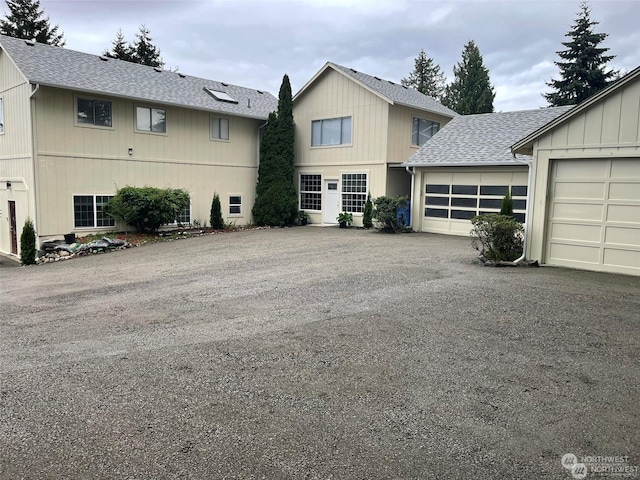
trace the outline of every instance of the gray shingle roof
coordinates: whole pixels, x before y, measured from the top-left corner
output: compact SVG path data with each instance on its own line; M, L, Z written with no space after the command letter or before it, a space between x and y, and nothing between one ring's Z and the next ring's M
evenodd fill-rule
M457 113L443 105L435 99L425 95L412 88L405 87L399 84L363 73L347 67L342 66L329 62L329 64L339 69L348 75L356 79L365 85L370 88L391 100L396 104L400 104L428 111L450 117L457 116Z
M253 118L266 119L269 113L277 109L277 99L270 93L163 70L159 72L152 67L111 59L104 61L102 57L58 47L37 43L31 46L24 40L0 35L0 47L5 50L30 83L52 86L84 92L144 100L156 103L230 114ZM238 101L237 104L219 101L204 91L204 87L225 92Z
M500 165L517 164L530 157L520 156L519 161L515 160L511 152L511 147L519 140L540 128L573 107L565 106L522 111L457 116L447 124L403 164L409 166L456 166L479 165Z

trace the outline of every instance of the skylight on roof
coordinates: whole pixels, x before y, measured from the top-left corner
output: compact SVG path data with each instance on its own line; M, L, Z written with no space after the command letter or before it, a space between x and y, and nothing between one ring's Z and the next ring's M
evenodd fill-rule
M203 89L217 100L219 101L237 104L239 102L238 101L225 92L216 90L209 88L206 87Z

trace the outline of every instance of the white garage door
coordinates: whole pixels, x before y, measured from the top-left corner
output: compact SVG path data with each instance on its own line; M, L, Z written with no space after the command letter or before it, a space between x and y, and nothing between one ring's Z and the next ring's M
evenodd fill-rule
M594 270L640 275L640 159L588 160L559 160L552 163L549 210L547 217L547 231L545 263Z
M507 167L498 169L494 167L483 170L467 168L428 170L422 174L422 220L421 231L428 232L468 236L471 229L470 219L479 214L488 213L499 213L503 197L510 189L514 204L514 214L517 219L524 222L527 194L527 169Z

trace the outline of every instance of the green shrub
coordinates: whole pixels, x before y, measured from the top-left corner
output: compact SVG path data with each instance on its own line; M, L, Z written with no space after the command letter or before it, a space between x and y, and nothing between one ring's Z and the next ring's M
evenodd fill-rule
M498 214L485 214L474 217L471 221L473 227L471 231L472 242L472 246L477 250L487 259L497 261L512 261L521 256L523 252L524 230L523 225L510 216Z
M294 184L285 179L273 179L269 185L262 183L262 187L258 193L252 212L256 225L282 226L290 225L294 222L298 212L298 200Z
M373 204L370 193L368 193L367 198L364 209L363 216L363 227L367 229L372 228L373 224Z
M220 199L218 194L215 192L212 202L210 214L210 218L211 228L216 229L225 229L225 224L224 220L222 216Z
M375 206L373 217L379 222L381 231L385 232L394 233L403 231L407 231L408 228L404 216L399 216L398 211L406 206L408 201L407 197L399 196L394 198L385 196L381 196L376 198L374 202Z
M33 223L30 218L27 218L23 227L20 239L20 259L22 265L32 265L36 263L36 254L37 250L36 245L36 236Z
M503 215L513 217L513 201L509 190L503 199L501 204L501 208L500 215Z
M108 203L105 210L107 214L122 222L135 227L138 232L143 233L156 232L161 225L173 223L184 209L189 207L190 198L188 193L182 189L160 189L152 187L125 187L118 190L116 194Z

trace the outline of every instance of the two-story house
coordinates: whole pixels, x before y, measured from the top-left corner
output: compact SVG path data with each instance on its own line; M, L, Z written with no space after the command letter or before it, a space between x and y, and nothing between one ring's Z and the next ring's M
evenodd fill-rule
M0 251L17 254L21 229L27 217L33 219L39 239L73 232L82 234L116 228L114 220L103 212L104 205L118 188L126 186L151 186L161 188L183 188L191 194L191 204L180 220L185 222L208 221L213 194L219 193L226 220L241 225L250 222L257 177L260 131L270 112L277 108L277 99L269 93L150 67L0 35Z
M454 117L456 113L417 91L389 81L328 62L306 83L294 97L294 117L296 125L296 167L301 209L308 213L313 223L335 224L337 215L343 211L354 213L354 225L361 225L364 206L368 192L374 197L382 196L412 195L412 176L402 164L441 128Z

